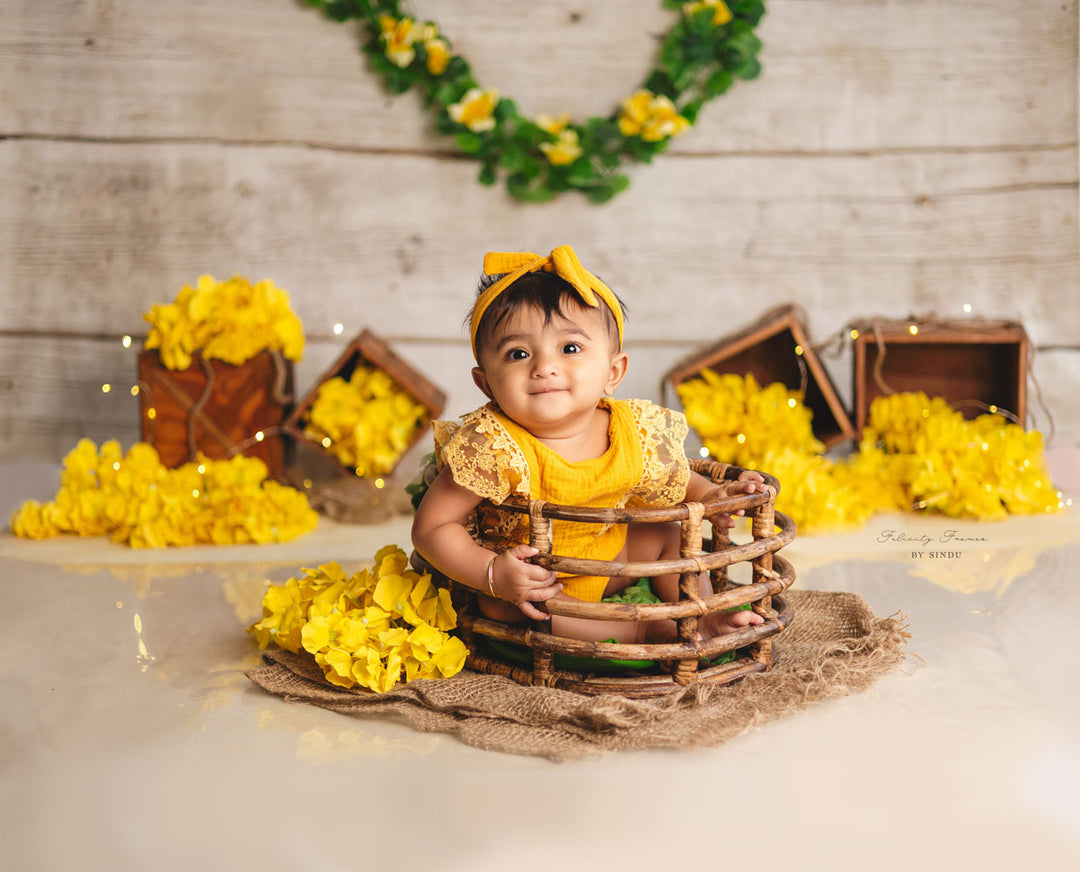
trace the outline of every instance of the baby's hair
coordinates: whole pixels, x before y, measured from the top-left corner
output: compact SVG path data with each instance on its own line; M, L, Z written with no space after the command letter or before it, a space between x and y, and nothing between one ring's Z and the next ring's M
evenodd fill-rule
M554 273L540 271L526 274L517 280L494 300L483 314L476 337L476 352L479 353L485 342L489 341L499 325L508 319L521 307L534 307L545 314L545 323L549 323L554 315L568 317L564 309L568 300L574 305L585 306L573 286L564 279ZM619 331L614 315L601 300L599 308L603 312L612 346L618 349L619 341ZM478 286L477 297L498 280L506 274L483 275ZM625 303L616 295L624 320L628 317ZM466 317L466 325L471 321L471 311Z

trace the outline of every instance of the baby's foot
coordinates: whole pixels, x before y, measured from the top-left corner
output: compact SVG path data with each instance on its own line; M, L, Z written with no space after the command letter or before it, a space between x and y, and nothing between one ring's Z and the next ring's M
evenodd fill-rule
M711 635L722 635L729 634L748 626L760 624L765 621L762 617L748 608L735 611L725 611L709 616L710 622Z

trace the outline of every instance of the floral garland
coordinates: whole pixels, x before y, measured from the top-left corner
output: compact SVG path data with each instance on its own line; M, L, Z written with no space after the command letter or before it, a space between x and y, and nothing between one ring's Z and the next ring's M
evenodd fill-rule
M357 475L378 476L388 474L411 443L416 431L427 419L429 411L380 369L358 365L347 382L343 377L333 377L321 385L306 417L304 432L307 437L319 443L345 466L354 469Z
M124 456L117 441L106 441L99 450L93 441L83 438L64 459L60 487L54 500L43 504L33 500L27 501L12 515L11 528L17 536L42 540L70 532L84 537L109 535L113 541L140 548L210 544L265 543L290 540L316 527L317 515L301 492L267 479L267 466L259 459L240 455L217 461L202 458L173 470L162 465L154 448L146 443L135 443Z
M828 459L810 429L811 413L802 402L802 394L777 383L761 388L752 375L719 374L706 370L676 387L689 422L711 455L740 466L766 469L783 483L776 507L793 518L802 533L860 525L877 512L907 510L938 513L955 518L999 519L1011 514L1054 512L1062 507L1061 495L1052 484L1044 459L1042 435L1037 431L1028 432L997 414L986 414L969 421L940 398L929 398L922 392L900 393L874 398L858 451L839 461Z
M482 164L478 180L490 186L504 170L508 192L522 201L545 201L564 191L577 190L596 203L606 202L629 185L629 178L618 171L624 158L647 163L666 148L671 138L690 128L705 103L724 93L737 78L751 80L761 73L757 55L762 44L753 32L765 11L763 0L664 0L664 6L682 13L662 42L658 62L641 87L609 117L592 117L579 124L567 116L527 118L518 112L515 102L479 85L465 59L456 53L434 22L420 23L402 12L400 0L304 0L309 6L320 7L336 21L360 20L366 33L363 49L391 92L402 94L416 85L437 114L437 131L455 138L459 150Z
M143 317L152 325L145 344L146 349L158 349L162 362L168 369L181 370L191 366L193 353L199 350L204 358L219 359L229 364L240 365L263 350L276 350L295 362L301 359L304 347L302 324L291 308L288 293L267 280L253 284L246 278L239 276L220 282L208 275L202 275L194 287L185 285L171 304L154 306Z
M407 569L407 557L399 547L390 544L376 552L374 568L348 576L336 562L322 565L316 570L306 569L304 578L290 578L284 585L270 586L263 599L263 618L248 628L263 650L271 643L297 654L301 647L315 657L329 683L346 688L361 686L377 692L389 691L400 679L452 677L463 668L467 651L461 640L448 634L457 621L448 590L433 587L430 576Z

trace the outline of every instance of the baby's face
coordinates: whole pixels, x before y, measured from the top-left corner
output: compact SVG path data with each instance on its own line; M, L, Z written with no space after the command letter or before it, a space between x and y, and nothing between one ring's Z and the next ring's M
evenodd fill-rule
M556 436L592 418L600 397L614 392L626 371L626 355L613 347L605 314L597 308L573 305L567 312L568 318L555 313L548 321L543 311L533 307L522 307L506 320L482 348L478 367L474 371L475 382L498 406L504 414L538 437Z

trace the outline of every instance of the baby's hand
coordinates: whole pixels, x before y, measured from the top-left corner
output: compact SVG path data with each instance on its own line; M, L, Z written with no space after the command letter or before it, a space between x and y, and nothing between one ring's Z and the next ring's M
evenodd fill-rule
M561 592L564 586L556 581L556 572L527 562L528 558L540 552L530 545L519 545L497 555L492 566L492 587L498 599L515 604L527 617L546 621L550 616L536 608L532 603L545 601Z
M703 502L708 502L715 499L746 493L764 492L765 486L764 479L761 474L753 470L743 470L736 481L726 482L717 486L705 496ZM715 523L725 523L729 527L735 527L735 519L729 514L720 514L710 518ZM745 515L745 510L741 509L733 513L740 516Z

